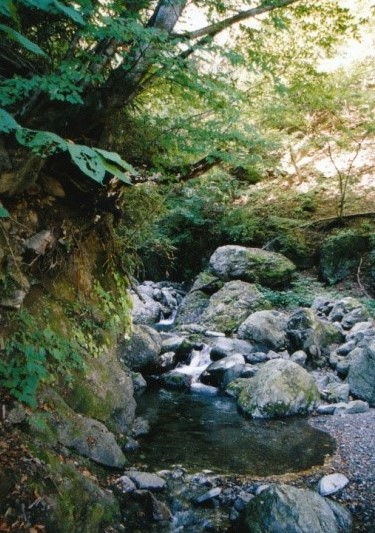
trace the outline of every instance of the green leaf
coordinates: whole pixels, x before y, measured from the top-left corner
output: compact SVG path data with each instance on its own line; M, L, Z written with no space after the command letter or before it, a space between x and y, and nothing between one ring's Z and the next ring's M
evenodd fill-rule
M75 22L81 25L85 25L85 22L83 18L80 14L79 12L72 8L65 5L59 1L57 0L53 0L53 4L58 10L62 12L71 19Z
M33 130L26 128L19 127L16 132L16 137L19 143L31 149L34 153L44 157L50 156L56 152L66 151L68 144L62 138L52 132Z
M9 212L0 204L0 218L6 218L10 216Z
M118 153L114 152L110 152L102 149L96 148L95 149L96 151L104 157L104 159L108 160L114 163L119 166L124 170L128 172L133 175L137 174L136 170L128 163L122 159Z
M122 182L128 185L132 185L132 184L129 177L120 169L117 166L110 163L105 159L101 158L103 166L107 172L111 174L117 178Z
M0 0L0 15L2 15L11 18L16 18L16 9L14 5L12 0Z
M0 108L0 133L8 133L17 129L19 126L12 116L4 110Z
M0 24L0 30L6 33L9 38L15 41L23 47L36 55L47 57L45 53L40 47L18 32L4 24Z
M102 183L105 176L105 168L104 168L101 156L93 149L89 147L83 145L71 144L67 143L67 148L71 156L73 161L80 169L84 173L99 183Z

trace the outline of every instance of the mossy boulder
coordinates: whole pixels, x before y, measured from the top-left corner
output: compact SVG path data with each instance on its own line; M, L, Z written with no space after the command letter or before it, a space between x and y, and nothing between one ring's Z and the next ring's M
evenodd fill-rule
M295 265L287 258L281 254L260 249L233 245L226 245L216 249L209 261L209 271L214 275L225 281L236 280L240 280L252 283L257 283L272 288L282 287L289 284L296 269Z
M223 287L223 281L216 276L206 271L202 271L204 272L199 273L195 280L193 285L190 291L201 291L205 293L210 295L216 292Z
M289 347L291 353L299 350L303 350L309 355L312 362L318 365L324 361L320 357L328 354L328 347L333 344L340 344L344 339L342 332L335 324L326 320L319 319L315 314L313 310L308 308L297 310L297 311L290 316L287 325L287 335Z
M323 533L350 533L352 522L350 512L336 502L324 498L315 492L290 486L272 484L249 502L245 507L242 517L240 531L247 533Z
M178 312L175 323L176 325L191 324L195 324L200 322L202 315L209 304L209 295L208 295L200 290L189 292L181 305Z
M85 415L96 419L104 423L114 432L127 433L134 419L136 405L134 397L133 383L130 371L122 365L117 356L115 349L107 349L99 357L90 359L90 363L82 374L77 376L72 387L64 391L64 397L72 408Z
M352 356L348 376L348 381L351 393L357 397L368 402L371 407L375 407L375 341L372 341L361 350L356 350L356 354Z
M107 526L119 525L121 521L121 515L119 503L111 493L102 489L93 481L84 476L71 465L58 464L56 460L49 464L49 472L48 477L39 490L41 494L46 491L44 498L47 503L46 519L47 531L53 531L57 533L70 533L74 531L82 533L100 533L106 530Z
M200 322L208 328L227 333L235 332L242 322L252 313L258 310L270 308L270 304L260 292L255 285L247 283L243 281L236 280L225 283L222 289L212 295L209 301L209 305L203 313Z
M320 250L320 270L323 280L332 285L344 279L357 269L362 255L369 248L369 237L351 230L347 230L337 234L329 236L323 243Z
M121 361L133 371L148 372L153 370L157 365L158 361L158 357L161 351L162 345L162 340L160 334L149 326L143 325L135 325L130 339L122 341L118 347L118 355Z
M44 405L48 405L49 411L48 417L44 418L45 427L43 426L33 428L37 433L43 437L43 433L47 434L50 443L52 434L57 442L73 450L78 454L88 458L102 465L117 468L123 467L127 461L113 434L108 429L105 425L94 419L82 416L73 411L56 392L51 389L47 389L41 394L40 399Z
M256 345L257 349L261 351L266 351L271 350L280 351L285 349L287 345L286 327L287 325L287 316L280 312L273 310L258 311L250 315L240 326L238 332L238 338L247 340Z
M275 359L267 362L263 365L254 377L249 379L247 387L240 392L238 399L238 404L242 413L255 418L271 418L307 414L314 409L320 397L318 389L312 377L296 363L282 359Z

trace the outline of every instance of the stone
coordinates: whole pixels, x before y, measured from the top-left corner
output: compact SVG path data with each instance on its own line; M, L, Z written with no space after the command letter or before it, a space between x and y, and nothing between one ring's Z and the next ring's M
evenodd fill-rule
M132 310L132 316L133 324L138 324L149 325L156 324L162 317L162 306L157 302L150 296L146 294L141 294L142 300L136 293L131 293L131 298L133 307Z
M256 287L255 285L239 281L231 281L224 284L223 288L211 296L208 307L204 311L201 317L201 323L208 328L221 331L227 334L236 331L242 322L253 312L262 309L266 309L270 307L269 303Z
M149 422L145 419L141 417L137 417L134 421L132 427L132 433L133 437L137 438L138 437L147 435L150 431L150 426Z
M136 485L134 483L128 476L124 475L122 476L116 480L116 485L122 493L128 493L132 492L136 489Z
M250 378L249 378L242 377L237 379L230 382L227 386L225 390L226 394L231 397L235 398L239 398L240 393L248 387L250 382Z
M221 494L222 490L220 487L215 487L195 498L194 497L193 503L196 505L203 505Z
M369 404L361 400L354 400L347 403L340 403L336 405L334 412L335 416L336 415L357 414L367 412L369 409Z
M208 272L201 272L195 279L192 287L191 292L197 291L201 291L206 294L211 295L221 289L223 285L223 281L218 278L217 276L213 275Z
M136 392L143 390L147 387L147 383L143 376L139 373L137 372L133 372L131 375L133 383L134 391L138 391Z
M175 371L171 371L160 376L159 381L165 389L174 390L185 391L190 389L192 381L192 376Z
M202 316L205 310L209 304L209 296L201 291L196 291L187 294L178 311L175 322L176 325L199 324Z
M338 355L345 356L349 354L355 347L356 345L355 341L351 340L347 342L338 347L337 350L336 349Z
M343 336L339 328L326 320L322 320L316 317L312 309L305 308L294 312L290 317L287 324L287 334L290 351L303 350L308 354L313 361L319 362L320 355L325 352L327 347L333 344L342 342Z
M24 241L24 246L26 250L31 251L37 255L40 256L44 255L47 251L53 247L56 241L56 240L53 234L50 230L42 230L28 239Z
M249 364L245 364L245 365L240 376L242 378L250 378L254 376L258 371L259 369L257 366Z
M357 352L355 356L351 356L351 362L348 374L348 381L351 393L360 399L367 401L371 407L375 407L375 339L374 339L360 351Z
M352 327L357 323L365 321L370 318L370 314L362 303L358 300L352 297L346 297L339 300L335 301L332 309L328 316L329 320L333 322L342 322L344 321L346 329L350 329ZM357 312L353 314L353 312Z
M319 483L318 489L320 496L327 496L335 493L341 490L349 483L349 479L345 475L338 473L327 475L322 478Z
M160 353L162 344L162 340L158 332L146 325L135 325L130 340L123 340L118 346L118 356L121 361L133 371L151 372L158 362L158 357Z
M134 470L128 470L123 473L132 480L135 484L138 489L142 490L159 491L165 488L166 484L165 479L155 474L147 472L143 472Z
M352 230L343 230L343 231L333 235L328 236L324 241L320 248L320 272L323 280L332 285L344 279L358 268L360 258L368 247L368 237L360 234Z
M285 286L289 283L295 271L296 267L291 261L281 254L267 251L262 249L250 248L234 245L226 245L216 249L209 261L209 271L214 275L225 281L236 280L240 280L252 283L257 283L272 288Z
M285 349L287 344L286 330L287 322L287 317L283 313L272 310L263 310L252 313L241 325L238 330L238 338L249 341L256 346L257 350L261 351L272 350L280 351Z
M316 408L316 412L317 414L326 415L333 415L337 405L339 404L321 404Z
M115 436L106 427L106 426L97 420L78 415L73 411L69 410L66 404L63 408L65 412L65 416L63 416L60 407L62 403L62 399L58 399L59 412L55 414L53 424L54 429L56 432L58 442L80 454L102 465L114 468L121 468L126 464L126 459L119 446L116 441Z
M241 376L242 373L245 367L245 358L240 354L235 354L211 363L199 378L202 383L216 387L224 388L232 381Z
M20 309L27 294L28 293L24 290L18 289L20 290L15 290L8 296L0 299L0 306L8 309L12 309L16 310Z
M247 504L241 516L241 531L247 533L350 533L352 524L351 514L344 507L335 502L325 498L312 491L285 485L271 485Z
M307 358L307 353L302 350L297 350L291 354L291 361L292 361L298 364L303 367L305 366Z
M253 378L248 379L248 386L241 391L237 400L240 410L248 416L256 418L271 418L311 413L319 401L319 392L312 377L301 367L291 361L280 359L273 359L263 365Z
M236 354L240 354L245 357L248 355L252 354L255 350L254 346L250 343L246 341L233 338L224 337L218 339L213 343L210 354L211 359L214 361Z

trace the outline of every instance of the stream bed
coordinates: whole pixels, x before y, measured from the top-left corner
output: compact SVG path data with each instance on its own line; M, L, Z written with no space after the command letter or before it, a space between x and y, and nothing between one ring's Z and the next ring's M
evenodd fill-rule
M309 426L307 419L302 417L276 420L247 420L238 413L235 402L230 398L222 395L198 391L186 392L167 391L163 389L150 389L137 398L138 415L148 420L151 428L149 434L142 440L141 445L134 458L156 470L180 466L193 473L206 468L216 473L229 474L246 474L256 476L265 476L302 471L324 463L326 455L331 455L335 449L335 441L328 434Z

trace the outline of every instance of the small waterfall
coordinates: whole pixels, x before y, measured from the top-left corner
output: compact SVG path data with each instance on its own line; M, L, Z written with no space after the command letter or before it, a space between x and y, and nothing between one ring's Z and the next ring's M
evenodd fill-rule
M205 385L199 382L199 378L200 376L212 362L210 358L211 347L205 344L202 350L193 350L191 356L189 364L179 366L175 368L175 372L191 376L192 377L191 390L198 392L202 392L216 394L217 392L217 388L211 386Z

